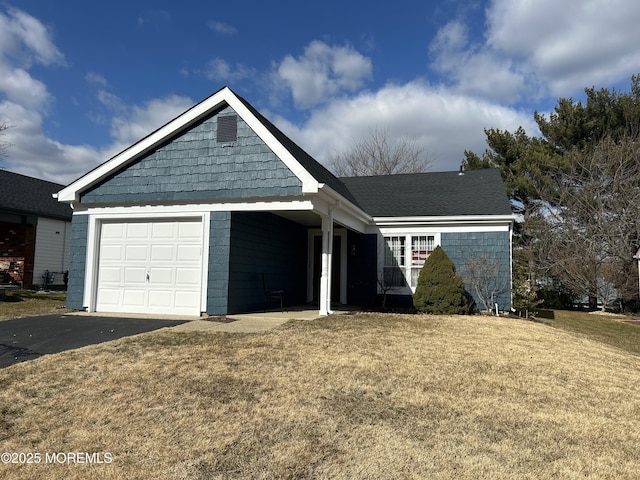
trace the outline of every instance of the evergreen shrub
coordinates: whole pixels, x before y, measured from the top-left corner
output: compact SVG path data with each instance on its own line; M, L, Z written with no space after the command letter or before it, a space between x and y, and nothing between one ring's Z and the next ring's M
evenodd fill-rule
M433 314L464 314L468 312L468 307L463 280L457 272L454 264L441 247L437 246L425 262L420 272L416 289L413 299L415 309L419 312Z

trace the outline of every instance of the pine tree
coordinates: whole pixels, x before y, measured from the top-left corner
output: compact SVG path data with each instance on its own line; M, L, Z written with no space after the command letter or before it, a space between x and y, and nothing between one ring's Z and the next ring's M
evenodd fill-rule
M468 307L463 280L457 272L454 264L441 247L437 246L425 262L420 272L415 293L413 297L414 307L420 312L434 314L467 314Z

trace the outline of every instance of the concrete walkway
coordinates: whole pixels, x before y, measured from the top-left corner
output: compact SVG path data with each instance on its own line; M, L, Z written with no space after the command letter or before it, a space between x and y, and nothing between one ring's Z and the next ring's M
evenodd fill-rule
M211 331L226 332L249 333L265 331L275 328L291 320L313 320L321 317L317 308L302 307L292 307L283 312L277 311L228 315L219 317L197 317L149 314L137 314L99 313L75 312L69 315L112 317L142 318L164 320L180 320L185 322L169 328L175 331ZM348 306L342 306L333 314L343 314L354 310Z
M248 333L266 331L274 328L285 323L290 320L312 320L320 317L317 309L312 310L303 309L281 312L271 312L229 315L222 317L210 317L207 319L196 319L171 328L175 331L210 331L227 332Z

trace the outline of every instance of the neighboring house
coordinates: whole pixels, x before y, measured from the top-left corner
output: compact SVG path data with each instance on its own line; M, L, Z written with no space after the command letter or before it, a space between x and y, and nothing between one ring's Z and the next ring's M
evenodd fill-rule
M59 184L5 171L0 169L0 283L12 283L28 288L41 287L46 284L47 288L64 289L64 272L68 270L72 211L70 206L58 202L52 197L64 186ZM45 272L49 273L45 279Z
M265 294L271 290L282 290L285 306L317 303L320 315L330 314L333 304L374 305L384 293L397 300L410 301L416 270L436 244L441 244L456 263L486 254L498 259L500 280L507 284L496 300L501 310L510 310L511 244L513 217L500 175L496 170L375 177L338 179L280 131L242 98L225 87L60 191L57 199L73 205L72 248L67 303L69 308L108 312L201 315L221 315L279 306L279 299Z

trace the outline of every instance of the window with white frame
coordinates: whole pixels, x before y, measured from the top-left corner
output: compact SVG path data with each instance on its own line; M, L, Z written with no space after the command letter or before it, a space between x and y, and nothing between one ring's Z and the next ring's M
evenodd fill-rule
M418 236L411 236L411 287L414 288L417 286L418 277L421 269L429 255L433 252L435 240L434 236L430 235L422 235Z
M415 289L420 271L424 263L435 247L436 240L435 235L412 235L384 236L385 247L384 258L384 285L387 287L404 287L408 285L413 289Z
M388 287L403 287L406 283L405 277L406 259L406 238L403 236L392 236L388 237L384 237L386 247L384 257L385 261L384 266L384 285Z

